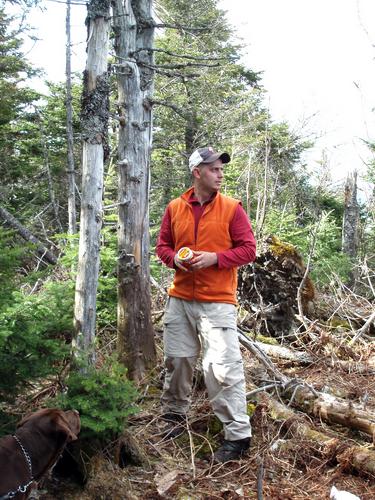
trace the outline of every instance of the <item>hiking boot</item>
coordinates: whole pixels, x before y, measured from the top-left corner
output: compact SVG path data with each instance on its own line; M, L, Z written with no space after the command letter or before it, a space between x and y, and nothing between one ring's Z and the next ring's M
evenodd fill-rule
M169 412L162 414L160 418L165 422L163 433L164 438L173 439L178 437L184 433L185 429L186 415L184 414Z
M223 443L214 454L214 461L222 463L232 460L237 460L243 456L245 452L249 449L251 440L250 438L251 437L233 441L225 440L225 438Z

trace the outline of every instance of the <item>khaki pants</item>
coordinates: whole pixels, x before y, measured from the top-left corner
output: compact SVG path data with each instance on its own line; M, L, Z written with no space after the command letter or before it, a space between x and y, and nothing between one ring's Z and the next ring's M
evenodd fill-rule
M215 414L223 424L225 439L233 441L251 436L251 428L247 412L245 383L243 366L236 327L236 309L234 305L223 303L210 303L184 300L170 297L167 303L164 319L164 348L166 372L162 402L165 411L170 411L184 414L189 410L194 368L199 354L201 351L204 376L209 399Z

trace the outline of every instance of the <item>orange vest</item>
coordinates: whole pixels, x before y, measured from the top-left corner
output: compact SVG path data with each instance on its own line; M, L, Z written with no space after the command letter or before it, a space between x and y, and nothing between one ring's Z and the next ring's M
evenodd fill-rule
M191 188L180 197L172 201L169 205L172 232L175 244L176 253L181 247L185 246L198 251L221 252L233 247L229 229L230 223L239 204L239 201L218 193L212 202L207 205L198 223L197 234L195 239L195 226L193 210L188 200L194 188ZM179 269L176 270L174 281L169 290L169 295L187 300L194 300L206 302L220 302L236 304L237 274L237 268L220 269L215 265L208 268L192 272L185 272Z

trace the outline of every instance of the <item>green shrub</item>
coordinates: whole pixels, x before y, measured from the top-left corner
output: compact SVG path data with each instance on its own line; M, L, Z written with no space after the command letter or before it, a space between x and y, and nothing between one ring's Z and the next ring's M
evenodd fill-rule
M50 282L38 293L28 295L22 292L12 292L12 303L0 310L0 399L4 401L12 401L14 397L24 391L30 383L42 377L57 374L61 368L61 364L70 354L70 342L73 332L72 314L73 306L73 284L69 282Z
M18 288L20 279L17 276L16 272L25 256L28 250L27 245L15 245L14 238L14 231L8 231L0 227L0 310L12 301L12 291L17 288Z
M117 320L117 234L109 229L104 227L101 234L100 261L97 295L96 300L96 307L97 325L99 329L107 326L110 324L115 325ZM79 235L74 235L60 234L59 237L68 241L64 248L64 255L59 262L66 270L71 275L71 279L75 281L76 275L76 269L78 258ZM60 246L64 245L63 241L59 241Z
M54 403L65 409L76 409L80 414L82 426L80 436L84 438L98 438L102 440L112 439L122 432L126 424L128 416L137 412L139 408L134 404L139 395L133 384L127 379L126 368L113 357L108 357L101 368L90 367L80 371L71 372L66 381L67 392L57 397Z

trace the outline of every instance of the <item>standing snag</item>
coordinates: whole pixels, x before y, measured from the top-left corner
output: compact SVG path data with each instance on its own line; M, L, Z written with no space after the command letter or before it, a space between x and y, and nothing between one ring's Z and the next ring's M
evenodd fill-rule
M129 1L115 0L114 5L114 25L116 58L118 62L115 66L117 71L119 128L118 149L119 186L118 263L118 349L120 357L129 371L130 378L137 380L141 379L146 369L154 364L155 358L154 332L152 323L151 309L149 255L150 250L149 231L149 204L150 160L152 129L152 112L150 102L153 90L153 50L154 24L151 13L152 0Z
M87 60L84 76L84 87L82 99L82 127L83 149L82 176L82 193L79 248L78 265L75 298L75 312L76 348L87 360L92 362L95 358L94 345L96 318L96 298L99 268L100 234L102 222L103 170L103 165L108 149L107 144L108 104L109 82L107 70L110 2L106 0L92 0L89 4L86 22L88 29Z

